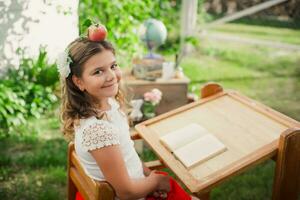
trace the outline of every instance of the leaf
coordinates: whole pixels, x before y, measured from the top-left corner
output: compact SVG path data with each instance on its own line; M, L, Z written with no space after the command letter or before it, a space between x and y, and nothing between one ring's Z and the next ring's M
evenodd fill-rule
M193 46L197 46L199 43L199 39L195 37L191 36L187 36L189 37L185 37L184 41L187 43L189 43L193 45Z
M8 113L7 112L3 107L0 107L0 113L5 117L6 117Z
M80 30L81 28L81 34L84 34L85 33L87 28L93 24L93 21L91 19L87 18L87 20L86 18L82 24Z
M88 26L92 25L92 20L91 19L87 19L83 22L82 26L85 27L90 27Z

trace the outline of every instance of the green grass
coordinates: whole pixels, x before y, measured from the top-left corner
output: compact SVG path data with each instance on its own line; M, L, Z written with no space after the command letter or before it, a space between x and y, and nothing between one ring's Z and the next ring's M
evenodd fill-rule
M264 18L258 17L260 18L243 17L243 18L233 21L232 23L236 24L253 25L265 27L281 28L298 29L299 31L300 27L300 21L296 19L284 20L279 20L275 18L271 19L273 18L266 19L268 18Z
M272 161L268 161L240 175L235 177L224 183L212 191L211 197L212 199L241 200L251 200L255 199L256 200L271 199L272 186L275 163Z
M201 86L208 81L215 81L219 83L226 89L234 89L275 109L293 118L300 120L300 53L255 46L248 46L230 43L210 41L201 41L201 45L197 52L185 58L181 64L185 73L191 80L189 90L198 93ZM59 120L58 109L53 109L39 119L31 119L26 126L17 127L11 137L0 139L0 199L10 199L14 200L25 199L44 199L49 200L66 199L66 157L67 145L59 130ZM212 191L212 199L229 200L257 200L270 199L272 188L274 169L274 161L267 161L248 171L230 179ZM299 44L299 30L275 29L265 29L259 26L231 25L217 30L237 34L234 28L242 28L241 34L250 34L250 36L263 38L267 35L274 40L287 42L287 36L290 43ZM155 153L146 148L141 156L144 161L156 159ZM282 35L278 34L282 31Z
M1 138L0 143L0 199L6 199L18 200L21 199L43 199L47 200L66 199L66 164L67 144L59 133L59 128L58 117L55 112L51 111L48 115L44 115L41 119L31 119L28 124L14 130L14 132L12 136L8 138Z
M300 45L300 29L279 28L268 26L251 25L251 26L244 24L228 23L230 24L219 25L211 30L212 32L225 33L238 36L245 37L274 41L282 42L292 44Z

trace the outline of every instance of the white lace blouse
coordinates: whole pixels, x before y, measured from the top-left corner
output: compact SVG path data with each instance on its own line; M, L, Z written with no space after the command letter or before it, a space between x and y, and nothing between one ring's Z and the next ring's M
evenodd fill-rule
M126 116L123 112L119 110L119 105L117 101L111 98L110 97L108 101L112 109L106 112L108 120L100 120L95 117L91 117L86 119L81 119L79 126L75 126L75 150L82 165L87 175L96 180L106 180L95 160L92 156L89 151L112 145L119 145L122 153L123 157L129 176L133 179L139 179L144 177L142 164L138 155L134 148L134 142L131 140L130 135L129 128Z

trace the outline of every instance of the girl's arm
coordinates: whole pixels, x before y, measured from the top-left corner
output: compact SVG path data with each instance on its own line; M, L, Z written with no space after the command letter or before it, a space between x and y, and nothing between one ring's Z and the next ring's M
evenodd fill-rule
M146 197L147 195L155 190L162 190L169 191L170 189L169 181L169 177L160 174L152 173L145 178L137 180L131 179L128 174L121 152L118 145L113 145L90 151L90 152L96 161L100 168L106 180L112 185L116 192L117 196L121 199L136 199Z

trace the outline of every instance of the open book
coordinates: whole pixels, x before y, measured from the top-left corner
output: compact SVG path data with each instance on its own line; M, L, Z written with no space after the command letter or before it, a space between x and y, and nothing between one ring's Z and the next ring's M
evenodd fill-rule
M192 123L188 125L175 131L173 131L161 137L160 138L161 143L181 161L185 167L189 169L194 166L211 158L225 151L226 149L225 145L212 134L207 130L198 124Z

